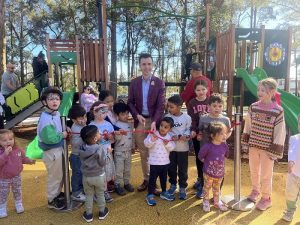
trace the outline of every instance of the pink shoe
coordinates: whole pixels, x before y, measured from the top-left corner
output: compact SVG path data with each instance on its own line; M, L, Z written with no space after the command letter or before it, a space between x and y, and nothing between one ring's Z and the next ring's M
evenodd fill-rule
M256 208L263 211L271 207L272 205L271 199L270 197L268 198L261 198L259 202L257 203Z
M247 199L252 202L256 203L257 201L257 199L260 194L258 191L254 190L251 191L253 192L249 193L251 194L247 196Z
M223 212L224 212L228 211L228 207L221 201L219 201L219 202L214 204L214 207L218 209Z

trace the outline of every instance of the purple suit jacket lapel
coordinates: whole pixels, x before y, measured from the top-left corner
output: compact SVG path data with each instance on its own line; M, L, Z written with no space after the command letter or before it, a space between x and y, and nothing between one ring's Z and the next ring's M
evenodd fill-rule
M155 85L151 85L155 82L154 79L154 75L152 75L150 82L150 84L148 94L148 103L151 101L153 93L153 91L155 87Z

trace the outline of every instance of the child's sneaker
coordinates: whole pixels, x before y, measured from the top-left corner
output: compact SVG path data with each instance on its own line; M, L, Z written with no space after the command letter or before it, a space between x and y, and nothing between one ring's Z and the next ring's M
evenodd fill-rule
M172 183L168 191L169 194L174 195L176 190L177 186L173 184Z
M146 197L146 201L149 206L155 206L156 205L156 201L154 199L154 195L152 194L148 194Z
M175 199L174 195L171 195L169 192L165 191L166 192L162 192L160 195L160 199L161 198L165 200L170 201L176 200Z
M126 192L124 188L120 186L122 185L118 184L115 184L115 191L118 195L122 196L126 195Z
M206 212L210 212L210 204L208 200L204 200L203 203L203 211Z
M214 204L214 207L218 209L223 212L229 211L228 210L228 208L223 202L219 201L219 202Z
M197 191L196 196L198 199L203 199L204 195L204 194L203 190L201 186L199 186Z
M15 204L16 212L19 214L24 212L24 208L22 204L23 203L17 203Z
M294 211L287 211L285 212L284 213L284 214L282 218L284 220L288 222L291 222L293 219Z
M257 203L256 208L263 211L271 207L272 205L272 203L270 197L268 198L261 198L259 202Z
M194 182L193 189L199 190L198 189L201 184L199 179L199 177L195 183Z
M99 214L99 220L104 220L107 216L109 213L109 211L107 207L106 206L103 212L100 211Z
M184 200L188 199L187 198L187 196L185 188L180 188L179 193L179 199Z
M113 193L115 190L115 185L114 181L111 181L107 183L107 190L109 193Z
M128 191L129 192L134 192L134 189L132 185L130 184L125 184L124 187L124 189Z
M253 192L249 193L251 194L247 196L247 199L252 202L256 203L257 201L257 199L260 193L258 191L254 190L251 191Z
M106 191L104 191L104 195L106 203L109 203L113 201L113 199L110 194Z
M1 205L0 210L0 218L4 218L8 216L7 213L7 211L6 206L2 207Z
M83 218L87 223L88 221L88 223L93 221L93 214L87 214L86 211L83 213Z
M54 209L59 210L64 208L65 206L65 202L60 200L57 198L54 199L50 202L48 202L48 208L50 209Z
M77 195L76 196L72 195L71 198L76 201L83 202L85 202L86 198L86 197L82 192Z

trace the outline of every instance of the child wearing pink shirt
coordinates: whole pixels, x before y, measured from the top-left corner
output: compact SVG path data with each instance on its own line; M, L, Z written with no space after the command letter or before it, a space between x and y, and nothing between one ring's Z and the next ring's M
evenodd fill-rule
M1 129L0 132L0 218L7 217L7 201L10 190L11 187L14 197L16 212L20 213L24 212L24 208L22 202L21 181L21 177L20 175L23 169L23 164L35 164L35 161L30 159L25 156L25 152L19 148L15 144L14 135L12 131L4 129Z

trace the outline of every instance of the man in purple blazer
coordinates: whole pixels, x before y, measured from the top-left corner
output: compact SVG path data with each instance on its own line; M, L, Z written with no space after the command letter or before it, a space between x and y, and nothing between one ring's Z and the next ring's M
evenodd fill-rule
M136 144L140 152L141 162L144 179L143 183L138 187L138 191L143 191L147 189L148 185L149 175L148 155L148 150L144 144L144 140L148 133L139 131L144 130L149 131L147 130L155 131L156 127L163 115L165 107L165 85L163 81L152 74L153 64L153 60L151 55L147 53L142 53L139 57L139 63L142 75L132 80L130 84L128 102L129 107L132 115L134 119L134 126L138 132L135 134L135 138Z

